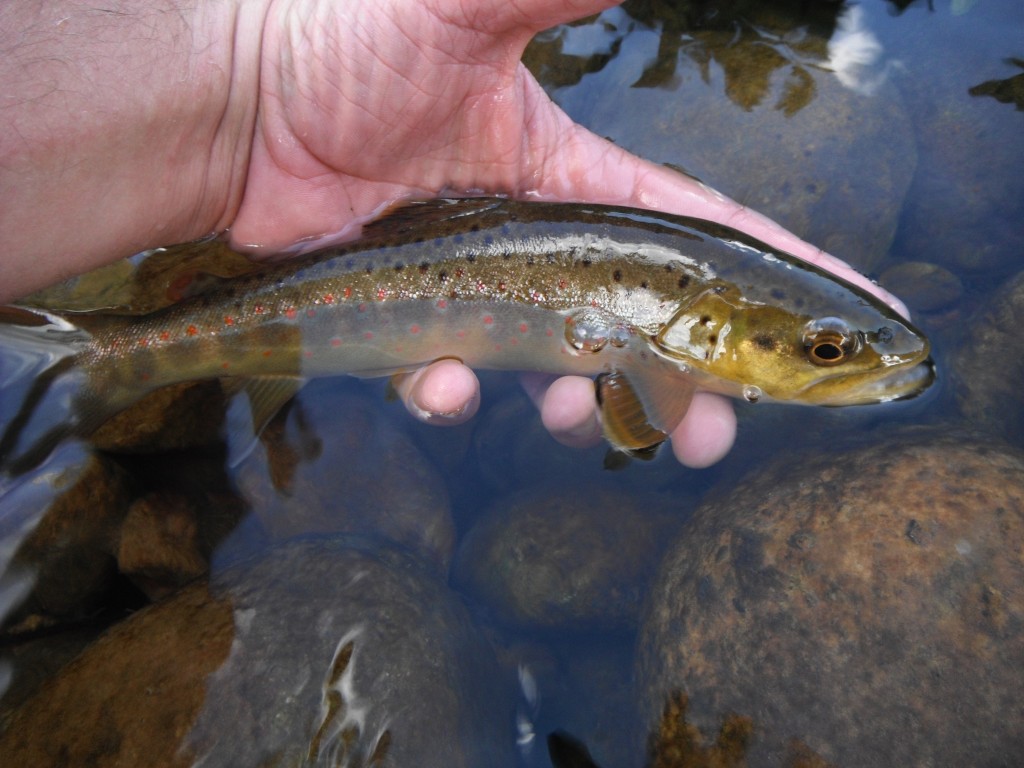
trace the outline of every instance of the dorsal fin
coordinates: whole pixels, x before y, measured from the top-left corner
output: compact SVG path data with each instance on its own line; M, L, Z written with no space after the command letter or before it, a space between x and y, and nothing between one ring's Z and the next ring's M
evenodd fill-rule
M362 238L390 238L400 234L406 236L411 232L431 227L436 227L448 221L452 221L468 215L475 215L501 206L504 200L496 198L467 198L463 199L440 198L424 201L400 201L387 208L380 217L363 226Z

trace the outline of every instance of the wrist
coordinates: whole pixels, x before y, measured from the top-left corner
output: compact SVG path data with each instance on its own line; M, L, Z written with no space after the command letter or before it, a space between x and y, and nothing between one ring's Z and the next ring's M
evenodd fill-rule
M150 247L190 239L227 227L236 211L244 185L258 98L260 46L267 1L219 0L178 8L178 0L121 0L114 11L101 11L77 0L26 0L0 8L0 42L6 54L0 61L0 77L8 96L0 106L0 239L0 299L8 300L54 281Z

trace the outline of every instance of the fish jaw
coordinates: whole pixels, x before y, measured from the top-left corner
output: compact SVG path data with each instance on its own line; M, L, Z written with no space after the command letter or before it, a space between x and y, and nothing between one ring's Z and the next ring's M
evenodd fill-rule
M863 372L841 373L813 384L800 393L800 400L807 403L828 406L862 405L909 399L922 393L935 381L936 373L927 338L908 323L889 322L886 327L887 334L867 334L865 341L865 353L874 360L873 368Z

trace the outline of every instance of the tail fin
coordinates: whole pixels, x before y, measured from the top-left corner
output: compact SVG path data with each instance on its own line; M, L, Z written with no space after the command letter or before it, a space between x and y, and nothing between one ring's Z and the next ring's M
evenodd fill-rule
M85 387L85 374L77 365L93 339L89 334L62 317L48 312L17 307L0 307L0 474L19 475L39 465L62 440L82 431L78 407Z

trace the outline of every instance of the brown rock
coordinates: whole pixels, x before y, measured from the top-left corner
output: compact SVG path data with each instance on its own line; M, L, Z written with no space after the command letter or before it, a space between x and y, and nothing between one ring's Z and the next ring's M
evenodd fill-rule
M119 570L126 575L152 599L160 599L184 584L206 573L209 566L199 538L199 528L193 508L186 498L170 494L151 494L132 503L121 528L117 556Z
M90 437L90 442L99 449L116 452L156 452L210 444L220 440L225 406L224 394L218 381L180 383L156 390L131 407L110 419Z
M1006 283L992 298L988 307L971 320L950 366L951 374L954 378L957 402L963 415L973 424L1003 437L1019 445L1024 445L1024 399L1021 392L1021 383L1024 379L1024 357L1018 354L1020 330L1024 325L1024 271Z
M634 627L644 595L664 548L676 533L687 511L677 500L666 496L635 494L601 487L561 489L547 487L529 490L503 498L486 511L460 544L453 575L454 581L491 609L501 620L512 625L537 629L586 629L623 630Z
M45 500L46 511L34 529L20 545L10 567L14 570L26 570L34 575L34 586L28 598L5 621L9 626L33 614L57 620L86 616L95 609L116 574L115 550L118 530L125 515L130 498L126 476L114 463L94 455L84 460L84 465L72 465L59 472L57 477L46 480L54 497ZM60 492L61 485L70 482L70 488Z
M689 695L690 721L705 733L714 733L729 713L753 719L754 734L747 757L751 766L778 765L793 738L824 759L842 765L1005 765L1024 760L1024 706L1018 693L1024 685L1024 456L985 437L923 429L853 452L786 462L750 477L734 491L703 505L665 562L642 631L642 687L648 723L654 723L666 700L677 690Z
M164 603L145 609L117 626L79 656L13 715L0 738L0 749L5 765L41 766L60 765L119 766L190 766L193 756L179 748L204 703L207 677L226 660L234 634L230 604L211 599L205 585L196 585Z

